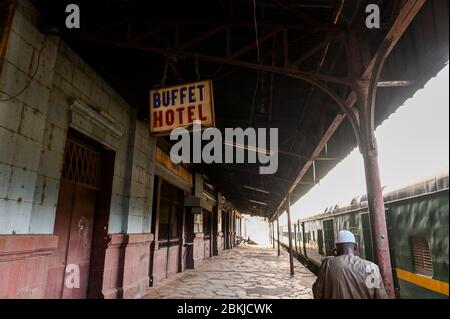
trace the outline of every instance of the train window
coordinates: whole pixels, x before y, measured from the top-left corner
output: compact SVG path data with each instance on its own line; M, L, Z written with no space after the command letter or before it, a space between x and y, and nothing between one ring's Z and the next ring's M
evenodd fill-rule
M433 272L432 263L432 258L427 239L422 236L412 236L411 239L413 254L413 260L414 266L416 273L426 276L431 277Z

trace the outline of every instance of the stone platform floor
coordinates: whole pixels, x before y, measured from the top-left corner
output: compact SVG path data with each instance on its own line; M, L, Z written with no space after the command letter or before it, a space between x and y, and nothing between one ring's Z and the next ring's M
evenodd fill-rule
M207 298L244 299L255 298L309 299L313 297L311 287L317 277L294 258L295 274L292 278L289 272L289 254L283 250L281 256L277 256L277 250L266 246L250 246L238 247L223 251L221 255L207 259L198 268L179 273L170 278L162 280L157 287L151 289L149 293L143 298L178 298L182 299Z

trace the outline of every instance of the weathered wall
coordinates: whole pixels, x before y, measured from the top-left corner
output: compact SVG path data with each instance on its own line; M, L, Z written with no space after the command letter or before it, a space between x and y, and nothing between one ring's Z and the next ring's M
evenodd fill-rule
M4 57L9 36L13 13L15 9L15 1L11 0L5 0L0 2L0 73L1 71Z
M167 247L160 248L154 252L152 283L153 287L157 285L159 281L167 277L170 277L179 272L179 265L178 260L180 257L180 252L178 244L177 246L172 246L168 249Z
M109 233L150 233L153 175L154 139L149 137L147 125L136 120L136 114L132 107L89 67L83 60L58 38L45 36L39 32L36 26L39 13L26 1L18 1L13 20L0 80L0 89L5 93L0 96L0 200L0 234L52 234L67 131L70 126L116 151L116 156L109 227ZM121 133L121 137L115 136L86 117L76 115L70 108L75 100L93 107L113 121ZM16 95L25 88L22 94Z
M134 121L135 127L132 134L133 138L129 145L128 153L133 157L128 162L129 167L127 171L131 174L125 180L129 186L128 190L124 192L125 196L124 200L128 214L126 225L126 233L149 233L151 225L151 217L152 201L154 181L154 165L155 157L156 139L149 139L148 127L145 123ZM119 231L113 228L121 223L116 223L111 225L110 233ZM120 198L121 192L113 193Z
M47 284L47 273L49 266L49 256L53 253L57 246L58 240L57 236L51 235L20 235L12 236L0 235L0 272L1 276L0 285L0 299L9 298L44 298Z
M150 233L153 186L155 139L150 137L147 125L137 120L136 111L116 92L84 61L59 38L47 36L39 32L37 25L39 13L27 0L18 0L14 13L0 76L0 271L8 280L0 280L0 298L44 297L48 280L47 273L49 258L53 255L58 243L58 236L48 236L53 233L67 132L72 128L99 142L106 148L115 152L114 171L108 232L110 236L103 272L102 296L108 298L115 297L134 298L144 295L149 285L148 275L150 243L153 237ZM27 272L24 280L16 280L22 271ZM35 259L37 251L40 257Z
M44 36L39 33L34 26L38 14L30 7L25 8L24 3L20 2L14 15L13 21L0 77L0 150L0 224L0 233L6 234L10 233L26 234L31 232L31 216L37 193L39 192L39 176L47 175L45 169L40 171L40 162L41 152L44 147L44 137L45 121L48 111L48 101L53 78L53 71L56 61L57 39L48 39L43 47ZM47 194L50 196L40 195L40 203L44 205L44 198L51 199L50 194L55 185L49 180ZM36 72L38 61L40 62L38 71ZM48 229L42 233L52 233ZM53 205L47 200L45 204ZM25 88L22 94L17 94Z

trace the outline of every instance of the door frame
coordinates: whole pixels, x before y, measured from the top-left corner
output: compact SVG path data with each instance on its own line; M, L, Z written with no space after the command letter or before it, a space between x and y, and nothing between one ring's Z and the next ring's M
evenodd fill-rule
M325 256L332 256L335 243L335 229L334 220L332 219L327 219L322 221L323 229L324 240L325 252ZM331 228L327 229L326 225L331 225ZM330 232L328 231L332 231L332 235L328 233ZM329 243L333 242L332 243L332 244Z
M149 268L150 286L154 286L155 251L160 250L159 243L159 226L161 206L161 197L163 184L166 184L176 189L182 196L180 204L182 208L177 216L178 255L176 263L177 265L177 272L183 272L183 263L184 261L187 268L187 260L185 260L185 255L183 255L183 248L185 245L185 241L188 236L184 231L187 220L186 208L183 203L184 199L186 196L186 190L184 190L159 175L155 174L154 185L155 185L154 190L152 210L152 216L151 231L154 235L154 239L150 246L150 257ZM170 234L168 234L169 238L167 239L166 254L165 278L167 277L170 257L170 248L174 246L170 246ZM169 210L169 227L170 229L171 215L172 203Z
M108 232L110 210L115 160L115 152L91 138L69 127L67 132L64 151L66 152L68 140L71 139L87 146L93 149L99 153L101 165L98 172L99 183L100 187L96 192L93 221L93 234L91 240L91 247L89 259L89 267L88 282L86 298L103 298L102 290L103 286L103 277L106 253L109 239ZM86 187L73 180L65 178L62 174L61 181L66 181L82 187ZM63 166L66 162L66 153L64 153ZM69 252L67 250L65 259L66 263ZM70 232L66 240L70 241ZM60 296L62 296L63 290L61 286ZM66 272L62 276L66 279ZM59 213L56 209L55 216Z

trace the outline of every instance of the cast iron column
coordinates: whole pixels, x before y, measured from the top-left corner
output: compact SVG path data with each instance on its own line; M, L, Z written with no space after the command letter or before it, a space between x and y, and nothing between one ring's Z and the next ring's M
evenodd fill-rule
M275 226L273 221L272 223L272 240L273 248L275 248Z
M269 237L269 243L272 244L272 237L271 239L272 233L272 226L270 222L268 226L269 228L269 235L268 233Z
M280 247L280 236L279 219L279 212L277 212L277 240L278 252L278 256L282 255L281 254Z
M294 246L296 251L298 251L297 242L298 244L297 235L297 225L298 224L294 223L294 244L295 242Z
M306 245L305 231L305 227L304 222L301 223L302 233L302 241L303 247L304 257L307 258Z
M373 130L371 123L373 115L370 110L369 89L367 83L358 82L357 93L361 135L361 141L360 150L363 156L365 173L370 223L373 245L374 259L379 268L385 288L389 298L394 299L395 294L389 246L384 201L382 191L378 159L377 145Z
M289 251L290 271L291 276L295 275L294 274L294 263L293 258L292 239L291 223L290 208L290 195L288 195L286 199L286 208L288 223L288 231Z

